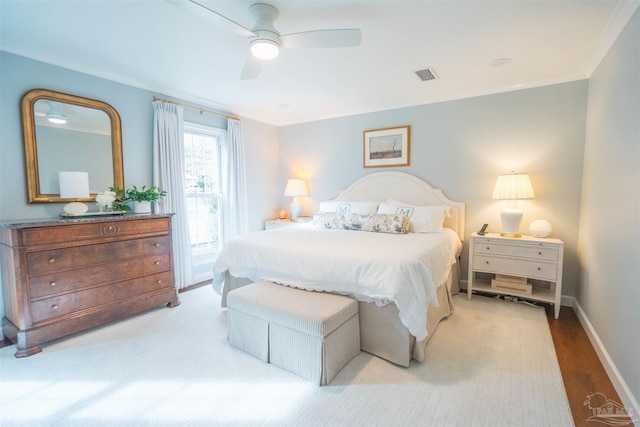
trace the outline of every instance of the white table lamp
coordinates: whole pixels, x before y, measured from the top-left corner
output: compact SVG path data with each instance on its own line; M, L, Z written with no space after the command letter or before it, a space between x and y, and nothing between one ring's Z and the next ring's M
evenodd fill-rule
M291 219L296 220L300 216L301 210L301 205L299 199L300 196L307 196L308 194L306 185L303 179L289 179L286 186L284 195L290 197L294 197L290 206L291 210Z
M59 175L60 197L64 199L72 199L87 198L90 197L88 172L62 171ZM87 212L88 208L87 204L75 201L64 206L64 211L71 216L76 215L81 215Z
M527 174L517 174L513 172L510 174L504 175L500 175L497 180L492 197L494 199L507 201L506 207L502 210L501 214L502 226L503 230L501 235L508 237L521 237L519 231L520 225L523 215L522 211L518 208L518 200L534 198L535 196L530 180Z

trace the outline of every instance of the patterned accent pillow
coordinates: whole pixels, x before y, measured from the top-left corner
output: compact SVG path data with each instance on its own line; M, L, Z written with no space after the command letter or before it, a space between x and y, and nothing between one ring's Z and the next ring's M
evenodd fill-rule
M313 223L316 226L327 229L336 229L401 234L406 234L410 228L409 218L405 215L389 214L364 214L350 213L318 212L314 217Z

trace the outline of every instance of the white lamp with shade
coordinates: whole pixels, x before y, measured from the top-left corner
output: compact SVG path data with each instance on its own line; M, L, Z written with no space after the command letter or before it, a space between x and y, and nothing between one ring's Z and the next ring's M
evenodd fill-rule
M286 186L284 195L290 197L294 197L290 206L291 210L291 219L296 220L300 215L302 208L299 199L299 197L308 195L307 188L304 180L300 179L289 179Z
M506 200L507 204L501 213L502 226L503 230L501 236L517 238L521 236L519 232L520 225L523 215L522 211L518 207L518 200L535 198L535 196L528 174L517 174L513 172L511 174L501 175L497 179L492 198L499 200Z
M66 171L59 172L60 197L66 199L88 198L90 196L88 172ZM88 207L86 204L75 201L65 205L64 210L69 216L82 215L88 211Z

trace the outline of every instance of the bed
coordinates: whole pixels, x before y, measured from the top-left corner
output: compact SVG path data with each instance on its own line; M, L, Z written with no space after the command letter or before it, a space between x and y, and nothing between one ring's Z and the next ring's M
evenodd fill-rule
M226 245L215 263L213 287L222 297L222 305L226 306L226 294L231 290L257 280L266 280L310 291L325 291L353 296L359 301L361 344L363 350L402 366L409 366L411 359L423 361L425 346L440 321L452 313L451 295L459 290L459 258L464 232L465 204L449 199L439 190L417 177L403 172L390 171L372 173L359 179L341 192L335 199L321 203L321 210L331 212L332 206L344 209L345 205L352 209L373 204L378 214L391 203L414 207L416 213L424 207L445 211L439 229L403 234L344 230L337 227L327 229L323 222L330 214L318 214L312 223L251 233L234 239ZM418 222L411 219L411 231L420 231Z

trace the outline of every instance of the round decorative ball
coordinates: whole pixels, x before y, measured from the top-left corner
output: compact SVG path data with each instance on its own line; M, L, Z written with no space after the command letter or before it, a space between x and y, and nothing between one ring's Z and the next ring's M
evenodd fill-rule
M549 236L552 230L551 224L545 220L540 219L532 222L529 228L531 234L535 237L543 238Z

